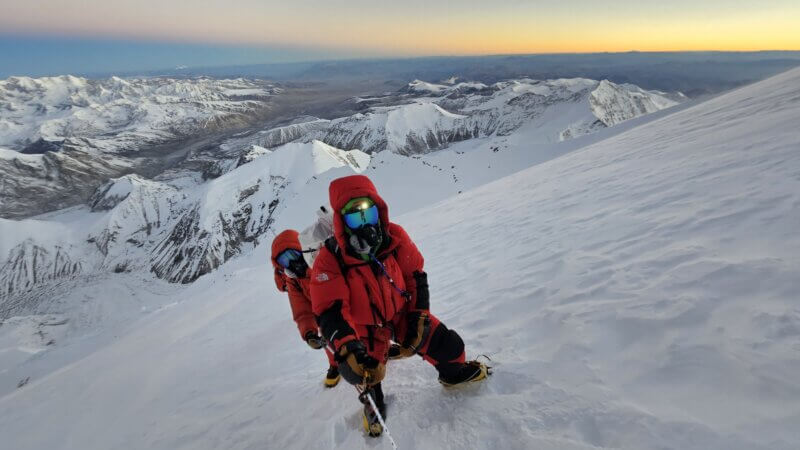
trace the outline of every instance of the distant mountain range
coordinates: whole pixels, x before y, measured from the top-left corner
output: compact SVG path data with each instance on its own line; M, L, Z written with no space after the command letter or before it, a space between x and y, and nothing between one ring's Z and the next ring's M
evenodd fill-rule
M496 154L508 139L522 139L529 158L535 157L533 146L554 146L684 102L684 94L649 91L635 86L585 79L515 79L490 84L452 79L437 84L417 80L396 91L376 96L355 97L347 100L358 113L331 120L310 116L286 117L284 126L260 128L254 119L284 93L281 88L259 80L86 79L68 76L42 79L13 78L0 83L0 125L4 130L0 159L2 205L0 262L0 297L5 297L5 315L35 310L50 285L94 273L148 271L167 281L189 283L260 241L300 198L326 188L328 179L338 173L382 173L392 177L429 177L439 188L427 197L453 194L476 183L484 163L510 173L518 163ZM249 123L249 128L226 137L210 133ZM457 150L444 159L435 151L450 147ZM484 155L468 161L459 156L466 152ZM209 133L220 140L202 140ZM32 219L11 220L43 214Z
M0 82L0 173L4 174L0 186L2 217L21 217L73 205L86 199L96 187L106 179L132 172L158 174L169 162L191 148L189 144L226 130L256 123L263 112L268 111L271 97L280 94L281 90L270 83L240 79L232 80L213 80L205 78L181 80L159 78L131 79L113 78L97 80L68 76L42 78L13 77ZM179 149L159 147L181 142Z
M508 134L523 126L538 129L537 142L556 142L584 135L638 116L673 106L687 99L683 94L647 91L633 85L618 85L606 80L571 79L535 80L525 78L500 82L489 85L477 82L457 82L452 78L448 84L436 84L415 80L399 91L387 95L353 99L364 112L332 120L313 118L256 134L250 143L269 148L298 140L306 142L317 139L342 149L359 149L371 153L387 150L404 155L420 154L445 147L452 143L474 138Z
M526 77L537 79L572 78L606 79L619 84L631 83L647 89L666 91L680 91L691 97L717 93L768 77L800 65L800 52L790 51L728 52L709 51L705 52L636 52L614 53L507 55L409 58L397 59L367 59L209 67L188 67L146 72L142 75L158 76L189 77L197 76L266 78L281 81L312 81L354 83L381 81L398 88L413 79L438 80L456 76L489 84L508 79ZM95 76L106 77L112 74L96 74Z

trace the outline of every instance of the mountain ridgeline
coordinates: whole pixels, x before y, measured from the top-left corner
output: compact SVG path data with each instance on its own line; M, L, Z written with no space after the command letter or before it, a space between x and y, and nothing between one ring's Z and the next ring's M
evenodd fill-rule
M522 136L531 148L558 148L569 141L684 102L683 94L648 91L634 86L585 79L509 80L489 85L452 79L439 83L415 81L395 92L350 98L345 102L358 113L333 119L304 115L286 117L276 126L259 127L258 123L285 89L261 80L82 79L71 76L39 79L13 78L0 83L0 162L2 206L0 257L0 317L41 312L43 294L51 285L98 273L146 271L171 282L189 283L259 243L264 236L273 233L276 220L287 212L287 203L327 187L327 181L340 174L384 171L398 177L437 177L444 193L454 194L479 182L457 172L467 162L459 155L486 150L489 168L504 161L497 153L512 136ZM450 153L436 152L453 147Z

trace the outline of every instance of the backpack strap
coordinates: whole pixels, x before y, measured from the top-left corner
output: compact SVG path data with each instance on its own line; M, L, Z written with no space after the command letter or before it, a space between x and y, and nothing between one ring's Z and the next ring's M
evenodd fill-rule
M334 235L325 240L324 244L327 249L333 254L337 261L339 265L341 273L346 279L346 274L349 268L344 262L343 256L340 248L336 240Z
M302 292L302 288L300 284L297 280L293 278L287 277L287 292L288 290L288 284L291 283L294 287Z

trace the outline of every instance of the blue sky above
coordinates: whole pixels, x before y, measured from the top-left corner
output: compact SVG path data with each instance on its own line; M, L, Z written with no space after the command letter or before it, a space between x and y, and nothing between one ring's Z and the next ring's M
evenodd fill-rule
M117 73L126 74L187 66L192 68L247 64L274 63L349 58L359 55L353 52L325 49L310 49L299 47L224 45L166 42L83 37L13 34L0 34L0 79L12 76L45 76L66 74L87 75Z

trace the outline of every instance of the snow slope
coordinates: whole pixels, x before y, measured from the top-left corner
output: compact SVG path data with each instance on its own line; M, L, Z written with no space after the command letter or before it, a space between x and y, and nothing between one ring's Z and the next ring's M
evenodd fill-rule
M800 239L796 231L800 218L800 70L795 70L670 115L489 184L394 218L406 227L426 257L433 311L464 337L470 357L484 352L495 361L495 374L484 384L446 391L435 380L435 370L417 359L391 362L387 378L389 426L400 448L677 449L797 449L800 445L800 308ZM389 448L386 439L369 439L360 432L359 406L349 385L323 391L324 356L307 348L297 337L286 299L275 291L264 256L266 244L168 297L171 305L143 315L95 351L0 398L0 429L6 446L16 449L209 448ZM308 220L319 197L308 198ZM11 326L0 326L0 344Z

